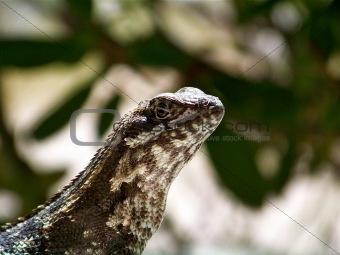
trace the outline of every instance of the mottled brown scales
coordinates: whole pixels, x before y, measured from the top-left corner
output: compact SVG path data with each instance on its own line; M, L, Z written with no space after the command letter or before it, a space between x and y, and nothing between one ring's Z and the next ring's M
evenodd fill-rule
M224 108L218 98L207 95L195 88L184 88L174 93L163 93L149 100L142 101L137 108L124 116L122 120L116 125L106 141L105 145L98 151L85 170L80 173L72 182L45 204L39 207L30 215L17 222L4 227L0 232L0 254L80 254L84 255L89 254L138 255L142 253L147 242L160 226L165 210L167 194L171 184L185 164L190 160L206 138L210 135L220 122L224 113Z

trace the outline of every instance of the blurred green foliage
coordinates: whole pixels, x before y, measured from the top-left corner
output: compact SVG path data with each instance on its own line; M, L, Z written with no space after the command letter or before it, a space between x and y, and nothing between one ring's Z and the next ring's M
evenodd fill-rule
M226 118L213 135L220 137L244 135L231 129L228 121L250 123L267 123L271 129L259 132L271 138L266 142L247 141L233 142L207 141L209 156L216 168L216 175L220 181L222 187L231 191L237 199L250 206L260 207L269 193L280 192L291 179L294 166L301 155L303 146L307 144L313 148L313 157L310 163L311 173L317 171L321 163L330 162L339 175L339 167L330 157L332 142L339 138L340 122L340 80L330 75L327 66L331 58L340 52L340 1L249 1L233 1L237 18L232 22L235 29L254 25L257 29L270 28L284 39L284 46L289 54L288 64L292 73L291 81L284 86L278 81L272 78L270 72L262 79L251 79L247 77L248 69L237 76L203 60L200 54L194 54L180 47L158 23L157 6L162 1L130 1L123 9L138 5L146 8L154 22L154 30L144 37L122 43L109 33L110 29L93 18L93 5L90 0L84 1L66 0L59 15L61 20L68 29L68 34L56 40L50 35L41 36L44 39L10 39L0 36L0 65L5 71L7 67L28 68L44 65L53 62L76 63L80 61L86 52L95 51L102 53L105 59L105 66L94 79L90 80L75 93L64 101L59 108L43 119L31 135L35 139L44 139L52 135L67 123L72 112L81 107L89 95L93 84L104 76L109 67L118 63L125 63L132 66L137 70L141 67L166 67L175 69L180 73L182 84L196 87L220 97L226 107ZM12 190L21 196L25 202L22 213L26 213L45 199L46 190L52 182L59 178L61 174L42 175L32 170L26 161L21 158L14 144L15 138L5 123L1 113L0 126L1 147L0 158L0 187ZM295 31L287 31L273 22L272 13L279 3L290 3L301 15L301 26ZM258 166L255 156L263 148L269 146L276 148L281 154L279 168L272 177L264 176ZM98 134L102 136L110 127L111 120L106 116L98 125ZM123 94L113 98L105 107L116 108ZM261 56L251 69L265 63L267 55ZM245 53L252 51L247 45L241 44L237 47ZM10 10L3 3L0 8ZM40 9L40 4L34 4L34 8ZM198 15L203 12L197 8Z

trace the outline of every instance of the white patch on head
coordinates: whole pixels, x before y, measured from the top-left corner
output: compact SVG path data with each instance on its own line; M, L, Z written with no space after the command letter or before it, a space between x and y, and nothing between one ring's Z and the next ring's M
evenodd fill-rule
M139 168L139 173L140 175L144 175L147 171L148 170L146 166L145 165L141 165Z
M124 219L122 224L124 225L122 226L128 226L130 223L130 219L128 218L126 218Z
M129 138L124 138L126 145L131 146L129 147L134 148L140 145L145 143L150 140L153 136L150 132L143 132L139 134L138 135L136 138L132 138L128 137Z
M164 150L162 147L156 144L152 145L151 151L157 153L165 151Z
M178 123L184 122L195 119L196 118L198 114L196 109L188 108L181 114L180 118L175 118L177 119L172 120L169 122L170 124L173 123L177 124Z
M198 124L194 123L191 125L193 131L194 130L198 130L199 126Z
M160 135L165 129L165 128L164 124L160 123L160 124L154 127L153 128L151 131L146 132L142 132L137 135L137 137L133 138L130 137L124 138L126 145L130 146L132 148L145 144L151 140L154 139Z
M222 120L220 120L218 119L215 114L211 114L209 117L210 120L209 121L211 124L215 126L217 124Z
M151 146L151 151L157 159L158 165L164 165L164 164L169 162L169 159L171 155L171 151L168 151L163 148L160 146L156 144L155 144Z
M136 175L140 175L143 176L148 170L147 166L145 165L140 165L142 166L138 166L136 169L132 169L132 170L129 175L126 175L126 173L117 174L117 176L115 176L110 179L111 187L110 191L114 192L118 190L123 182L130 183L135 179ZM120 158L119 166L123 166L126 164L125 160L123 157L121 160ZM124 166L126 167L128 167L129 166ZM117 173L119 172L118 170Z
M189 150L190 155L191 154L194 154L200 145L201 144L197 145L192 145Z
M117 225L118 225L125 219L121 217L123 206L122 204L118 204L116 211L118 213L110 215L106 223L107 226L113 229L116 229Z
M90 234L90 231L88 230L84 231L83 234L84 238L88 238Z

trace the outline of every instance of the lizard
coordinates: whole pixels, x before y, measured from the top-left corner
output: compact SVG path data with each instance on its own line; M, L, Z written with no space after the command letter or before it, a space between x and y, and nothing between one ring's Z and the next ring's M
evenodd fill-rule
M0 228L0 255L15 255L44 254L61 255L74 254L141 255L148 241L160 226L164 215L168 191L172 183L183 167L187 163L220 123L224 115L224 106L218 98L207 94L197 88L185 87L174 93L162 93L150 99L140 102L137 107L122 118L108 136L103 146L99 148L87 167L74 178L71 182L44 204L39 206L30 214Z

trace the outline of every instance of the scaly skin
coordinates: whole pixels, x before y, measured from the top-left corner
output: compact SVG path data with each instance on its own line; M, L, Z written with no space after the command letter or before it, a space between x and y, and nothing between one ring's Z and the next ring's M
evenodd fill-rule
M165 93L140 103L138 107L124 116L122 120L116 125L106 141L106 145L99 149L87 167L72 182L43 205L39 207L26 217L19 220L15 223L4 226L0 233L0 254L51 254L55 255L68 254L92 254L137 255L141 254L147 242L160 226L165 210L167 194L171 184L185 164L190 160L206 138L210 135L220 122L224 113L224 107L218 98L207 95L195 88L184 88L174 93Z

